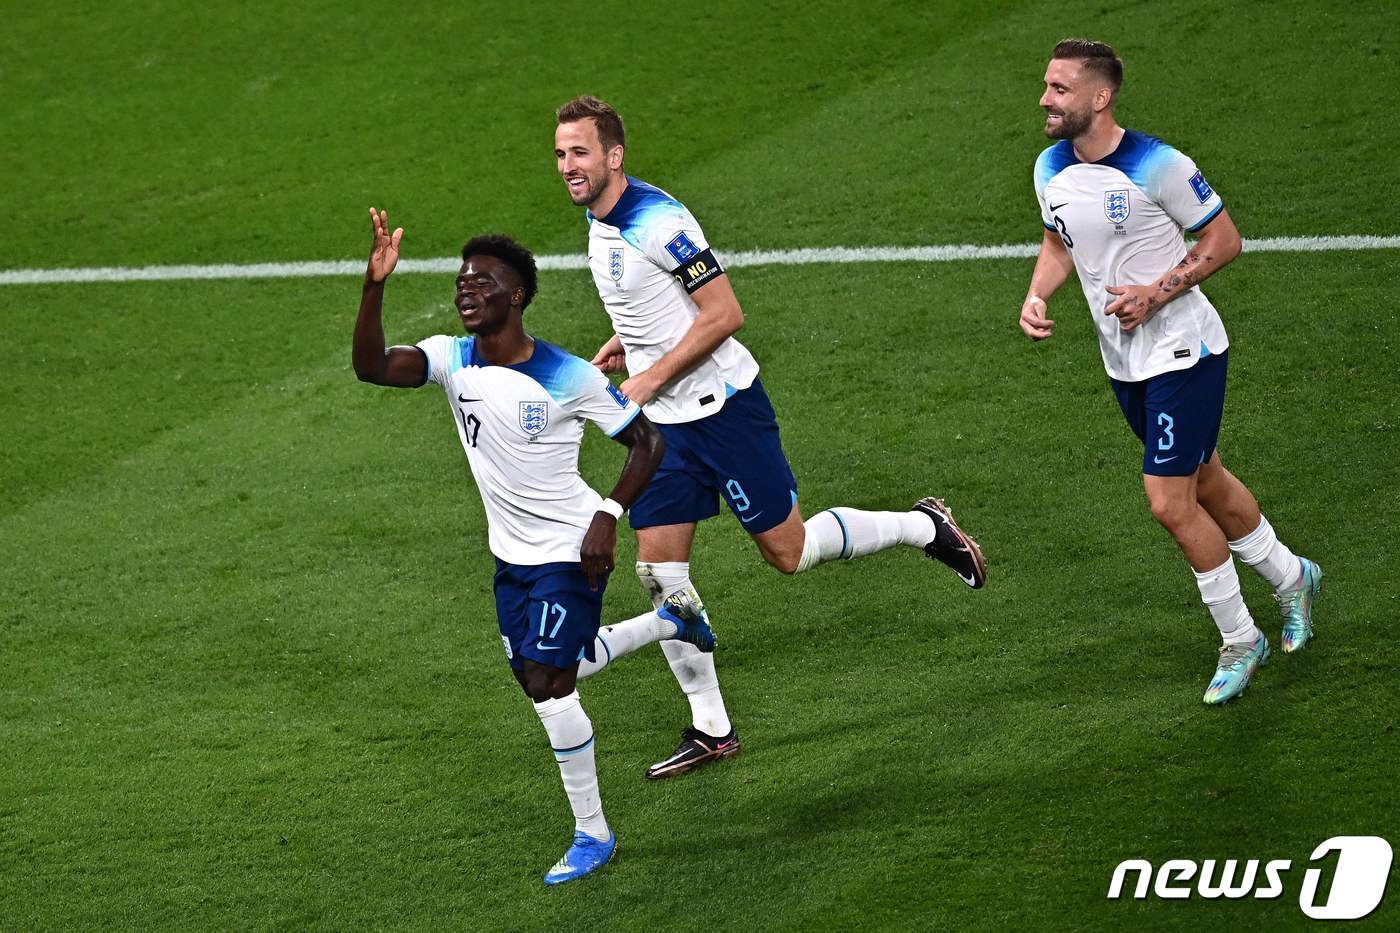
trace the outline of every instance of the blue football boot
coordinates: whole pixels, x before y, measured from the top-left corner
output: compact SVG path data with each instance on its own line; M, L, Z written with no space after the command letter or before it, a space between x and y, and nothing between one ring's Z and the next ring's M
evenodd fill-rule
M1248 685L1257 669L1267 663L1270 656L1270 645L1262 632L1253 643L1241 643L1222 646L1216 671L1203 697L1204 703L1212 705L1222 704L1240 695Z
M716 644L716 638L709 624L707 614L697 593L690 587L669 595L656 610L660 617L676 625L678 632L674 638L690 643L706 653L713 652Z
M610 860L615 851L617 843L616 833L611 831L608 841L600 841L581 831L576 831L571 846L561 859L544 875L544 883L548 885L556 885L582 877L600 868Z
M1300 557L1301 579L1299 587L1286 595L1275 595L1283 621L1281 644L1284 652L1290 654L1301 650L1313 636L1312 613L1313 602L1320 589L1323 575L1320 567L1306 558Z

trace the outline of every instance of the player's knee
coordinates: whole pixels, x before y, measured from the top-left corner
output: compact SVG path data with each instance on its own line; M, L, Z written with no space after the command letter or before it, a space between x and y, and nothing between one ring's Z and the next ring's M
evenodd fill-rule
M801 559L801 551L793 552L789 550L777 551L761 549L762 554L768 564L784 574L790 575L796 573Z
M536 669L527 669L519 679L522 688L531 701L535 703L540 703L566 695L568 691L560 693L554 679L548 671Z
M1162 496L1149 496L1149 504L1153 518L1161 525L1169 531L1182 525L1186 520L1190 512L1192 504L1179 501L1176 497Z

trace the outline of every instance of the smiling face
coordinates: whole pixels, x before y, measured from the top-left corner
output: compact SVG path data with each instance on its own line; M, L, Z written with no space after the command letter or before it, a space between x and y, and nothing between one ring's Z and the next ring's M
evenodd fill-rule
M594 118L586 118L559 124L556 129L555 150L558 172L564 180L572 203L581 206L591 206L604 191L613 175L620 174L623 158L623 147L619 145L605 151Z
M1045 90L1040 100L1040 105L1045 113L1044 133L1051 139L1075 139L1089 130L1097 113L1112 103L1112 91L1098 76L1084 68L1082 60L1070 59L1051 59L1044 78Z
M483 255L471 255L464 260L458 274L454 302L464 329L473 334L497 332L509 321L512 310L521 309L524 301L524 288L518 282L514 270L505 262L493 256Z

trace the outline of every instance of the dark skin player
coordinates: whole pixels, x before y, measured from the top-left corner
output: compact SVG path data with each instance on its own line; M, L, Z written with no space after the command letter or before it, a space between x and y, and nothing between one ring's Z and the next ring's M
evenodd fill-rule
M457 276L454 303L464 329L475 336L477 351L484 360L496 365L520 364L532 358L536 341L523 330L524 286L513 266L493 255L466 256ZM362 381L388 387L415 388L423 385L427 377L425 357L416 348L403 346L386 347L381 319L385 281L398 263L402 227L388 233L387 212L370 209L375 235L354 332L352 358L357 377ZM608 497L628 509L650 480L662 458L665 444L657 429L642 413L613 438L627 447L627 455L617 483ZM615 567L616 518L601 510L594 515L580 548L580 566L595 590ZM567 696L575 689L578 661L565 670L524 658L522 670L514 672L525 693L535 702Z

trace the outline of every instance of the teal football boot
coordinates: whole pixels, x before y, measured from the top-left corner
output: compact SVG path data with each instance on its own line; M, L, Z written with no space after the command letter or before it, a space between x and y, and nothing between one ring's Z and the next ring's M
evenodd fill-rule
M1240 695L1248 685L1257 669L1267 663L1270 656L1270 645L1262 632L1254 642L1226 645L1220 649L1220 656L1215 673L1203 698L1204 703L1211 705L1222 704Z
M593 872L607 863L615 852L617 841L616 833L610 831L609 840L600 841L581 831L576 831L571 846L565 854L544 876L544 884L555 885L577 879Z
M1284 652L1290 654L1301 650L1311 639L1314 633L1312 622L1312 609L1314 600L1320 589L1323 575L1320 567L1306 558L1300 557L1301 579L1299 587L1291 592L1283 595L1275 595L1283 621L1281 644Z

